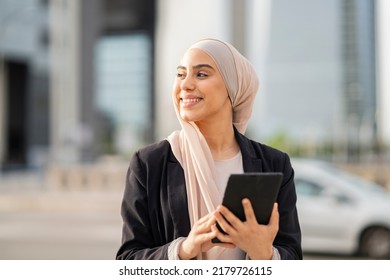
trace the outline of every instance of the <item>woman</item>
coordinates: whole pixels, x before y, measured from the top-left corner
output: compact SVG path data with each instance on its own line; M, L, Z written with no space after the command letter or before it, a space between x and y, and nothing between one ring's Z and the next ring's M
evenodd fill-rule
M279 151L248 139L244 135L251 112L258 85L257 77L250 63L231 45L223 41L212 39L206 39L197 42L186 51L177 70L177 75L173 89L173 102L182 130L174 132L167 139L139 150L133 155L128 172L122 207L123 229L122 244L117 254L117 259L297 259L302 259L301 236L296 207L296 197L293 172L288 155ZM241 221L225 207L220 205L229 174L244 172L283 172L284 179L268 225L257 224L250 201L246 198L242 201L246 217L246 223ZM215 227L217 222L227 234L223 234ZM214 243L210 240L216 237L223 243Z

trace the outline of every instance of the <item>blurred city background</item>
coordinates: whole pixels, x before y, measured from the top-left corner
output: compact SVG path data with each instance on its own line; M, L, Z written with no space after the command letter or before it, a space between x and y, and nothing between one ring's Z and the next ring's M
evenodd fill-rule
M161 140L180 127L172 106L171 90L177 64L184 50L197 40L207 37L216 37L230 42L252 62L260 78L260 89L247 133L249 137L288 152L292 158L305 158L329 163L378 185L384 190L390 190L390 78L390 35L390 1L378 0L137 0L0 0L0 259L113 259L120 243L121 233L120 205L128 163L132 153L143 145ZM380 247L390 247L390 233L385 231L385 242ZM384 215L390 229L390 211Z

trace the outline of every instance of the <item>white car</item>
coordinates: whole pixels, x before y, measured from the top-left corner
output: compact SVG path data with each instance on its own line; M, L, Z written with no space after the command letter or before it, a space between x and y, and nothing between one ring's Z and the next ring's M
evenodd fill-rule
M292 164L295 171L295 181L297 193L297 207L302 233L302 248L305 253L319 253L353 255L358 254L366 258L379 259L390 259L390 192L379 186L347 173L324 162L299 159L293 159Z

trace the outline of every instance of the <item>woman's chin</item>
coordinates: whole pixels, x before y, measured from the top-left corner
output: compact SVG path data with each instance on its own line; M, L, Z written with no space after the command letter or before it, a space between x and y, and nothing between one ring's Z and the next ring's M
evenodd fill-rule
M181 117L184 121L189 122L195 122L199 119L197 117L190 114L181 114Z

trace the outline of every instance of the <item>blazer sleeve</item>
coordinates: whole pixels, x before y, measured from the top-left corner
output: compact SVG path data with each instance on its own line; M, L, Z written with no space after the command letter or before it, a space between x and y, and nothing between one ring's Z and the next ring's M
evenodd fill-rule
M278 250L282 259L302 259L301 238L301 233L296 206L297 197L296 194L294 180L294 171L291 165L288 154L284 154L284 177L280 191L277 200L279 209L279 231L274 241L274 245Z
M153 234L152 224L149 215L148 206L148 192L146 170L145 165L141 162L138 151L132 157L126 178L126 182L124 194L121 207L121 214L123 221L122 240L122 244L117 252L116 259L136 259L140 260L155 259L168 259L168 249L170 242L164 245L156 244Z

